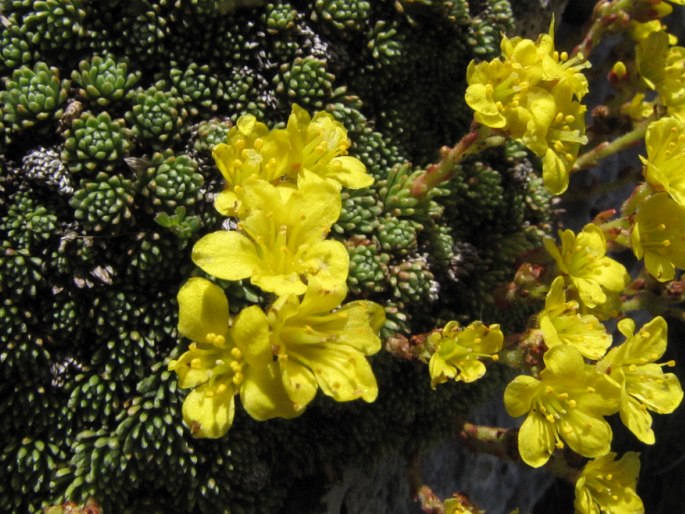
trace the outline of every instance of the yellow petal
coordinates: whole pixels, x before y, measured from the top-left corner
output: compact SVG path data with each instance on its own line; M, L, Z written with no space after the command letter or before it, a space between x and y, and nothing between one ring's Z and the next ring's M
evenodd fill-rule
M298 273L294 272L279 274L262 273L256 272L251 278L251 282L266 292L272 292L278 296L297 295L303 295L307 289L306 284L301 279Z
M556 195L560 195L564 193L568 187L570 166L568 162L561 157L552 149L548 148L542 158L543 178L544 185L551 194Z
M325 287L322 284L320 279L313 275L309 281L307 290L302 300L298 311L301 316L313 315L314 314L328 313L334 309L338 308L345 298L348 290L346 282L341 282L335 288Z
M342 284L346 282L349 269L349 255L345 247L341 242L333 240L325 240L313 245L304 252L301 256L300 272L310 277L315 277L323 289L333 290L340 288Z
M672 281L675 277L675 267L669 258L659 255L656 253L648 252L650 253L645 253L644 258L645 266L648 272L658 280L662 282Z
M571 281L578 291L581 300L586 306L591 308L603 304L607 299L607 297L601 286L594 278L590 279L575 276L571 276Z
M385 321L385 313L383 308L378 304L368 301L354 301L346 304L335 313L346 315L348 320L343 331L338 338L339 343L346 345L359 351L365 355L372 355L379 351L381 347L381 342L378 334Z
M557 266L561 272L568 273L568 271L564 263L560 252L558 247L553 239L548 237L548 238L543 239L543 244L545 248L550 255L554 260ZM571 235L575 241L575 238L571 231L567 232L571 232Z
M215 197L214 206L219 213L225 216L237 216L240 202L234 191L230 190L223 190Z
M272 362L272 354L269 339L269 329L266 315L259 306L253 305L242 310L234 320L231 332L234 342L250 366L255 367L264 367L268 365Z
M261 421L277 417L284 418L292 418L301 414L304 410L296 410L283 385L277 363L270 363L265 366L251 366L246 369L244 380L240 388L240 398L245 409L252 418Z
M179 318L178 329L181 334L197 342L207 342L206 335L212 333L218 335L225 335L228 329L228 301L222 289L204 278L189 278L180 289L177 296L179 307Z
M212 151L212 156L223 177L231 184L233 183L232 162L235 157L231 147L224 143L217 144Z
M544 355L545 368L540 375L544 377L550 374L554 375L571 376L582 374L585 365L581 353L575 348L568 345L560 345L549 349Z
M300 363L288 357L279 361L283 385L288 396L291 400L293 404L293 408L298 412L304 410L308 404L312 401L318 388L317 382L313 372L308 368Z
M206 272L221 279L230 280L238 280L249 277L260 268L260 262L253 243L245 236L236 232L228 231L218 231L209 234L200 239L194 246L192 252L192 259L194 263Z
M218 438L225 435L233 422L235 410L234 396L235 392L230 381L217 381L213 385L204 384L190 392L183 404L182 411L185 423L189 426L193 436L201 438Z
M554 279L546 296L545 307L547 310L551 310L553 307L562 305L566 302L565 287L565 282L563 278L559 276ZM552 241L548 239L550 242Z
M642 363L653 362L662 357L666 350L667 346L667 337L668 327L664 318L659 315L642 326L638 333L633 336L630 342L628 359L634 363Z
M429 372L431 379L431 386L434 390L438 384L445 383L448 379L452 379L456 376L457 372L455 367L451 365L440 356L439 352L435 352L431 357L429 363Z
M506 410L509 415L513 417L518 417L527 413L531 410L533 398L538 391L541 385L540 381L532 377L524 375L519 375L511 382L507 386L504 393L504 401Z
M536 468L540 467L546 463L553 452L555 447L554 427L538 413L533 412L529 414L519 430L518 437L518 448L522 460L532 467Z
M345 345L324 343L313 345L300 345L295 349L289 349L289 360L294 358L303 363L313 371L319 386L324 393L340 402L361 398L368 402L374 401L379 393L375 377L368 361L359 351Z
M627 373L626 392L640 402L649 410L661 414L668 414L673 412L680 404L683 398L683 389L677 376L671 373L663 373L662 367L657 364L639 365L637 373Z
M333 178L345 187L356 189L368 187L372 185L374 181L373 177L368 173L364 164L357 158L349 156L340 156L332 159L330 168L332 171L326 176Z
M604 419L590 415L580 409L569 409L562 422L559 430L560 434L567 443L571 449L577 453L586 457L597 457L607 453L610 449L612 438L612 432L610 426Z
M216 359L213 359L210 363L207 352L202 353L192 350L188 350L177 360L170 361L169 370L177 373L179 386L181 389L194 388L208 381L213 376L212 368ZM198 361L201 364L197 365Z
M652 418L647 409L638 401L625 393L621 395L620 406L620 417L625 426L641 441L646 444L655 444L655 435L651 427L652 423Z
M475 116L478 121L493 128L504 128L506 125L506 119L499 111L491 95L487 90L487 86L483 84L473 84L467 87L465 98L466 102L475 112Z
M460 380L466 383L471 383L483 377L486 372L486 367L480 360L473 358L475 359L461 359L458 364L459 373L457 377Z

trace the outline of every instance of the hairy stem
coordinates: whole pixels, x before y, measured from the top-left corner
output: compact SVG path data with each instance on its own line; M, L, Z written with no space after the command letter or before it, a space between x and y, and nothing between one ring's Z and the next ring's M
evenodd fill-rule
M609 142L604 142L579 157L572 168L572 172L576 172L597 165L599 161L607 157L639 143L643 140L648 122L644 122L639 124L631 131Z
M417 198L425 197L432 189L449 180L453 177L459 163L467 156L480 152L489 147L502 145L505 140L503 136L496 134L487 127L480 126L474 122L469 132L452 148L445 146L440 149L440 161L428 166L425 171L414 180L411 187L411 195Z
M596 47L608 30L624 29L629 26L630 18L624 9L625 0L601 0L596 3L593 13L592 23L582 41L573 50L572 55L576 55L581 54L587 58L594 47Z

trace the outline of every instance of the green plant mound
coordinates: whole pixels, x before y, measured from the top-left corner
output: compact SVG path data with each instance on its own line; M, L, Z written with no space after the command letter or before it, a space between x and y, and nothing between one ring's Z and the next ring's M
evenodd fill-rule
M454 179L420 201L409 194L412 180L425 165L436 160L439 147L456 142L472 118L463 101L465 65L475 56L491 55L512 20L508 1L329 1L51 0L38 2L2 1L2 91L0 95L0 333L0 437L0 511L22 513L92 497L110 514L134 512L242 513L288 511L290 487L325 480L322 469L340 470L362 457L369 466L392 447L418 451L448 433L454 416L464 413L498 382L496 367L486 382L468 386L447 385L432 392L425 366L397 361L383 353L372 359L381 390L375 404L335 404L322 397L298 420L257 423L240 411L228 436L218 441L194 440L180 415L184 394L165 365L184 348L177 332L176 294L182 282L195 272L189 252L196 239L225 222L213 208L213 197L223 186L210 152L240 116L250 112L272 127L285 122L292 103L328 111L348 128L352 153L364 162L376 182L370 189L343 193L343 213L330 235L343 242L351 255L350 298L369 298L385 306L388 320L382 334L411 334L429 330L448 319L481 319L513 325L525 316L522 307L503 316L496 312L492 291L512 277L512 263L549 228L549 201L525 155L502 151L463 166ZM249 284L239 282L225 285L233 309L267 300Z

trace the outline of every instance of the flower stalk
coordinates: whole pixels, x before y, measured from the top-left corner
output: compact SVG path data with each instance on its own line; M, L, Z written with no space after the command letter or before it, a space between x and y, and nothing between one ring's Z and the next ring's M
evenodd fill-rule
M495 133L487 127L481 126L474 122L469 132L452 148L445 146L440 149L440 161L428 166L424 172L415 179L411 187L411 195L417 198L423 198L433 189L443 183L448 181L453 177L459 163L466 157L482 151L487 148L498 146L504 143L505 138Z
M591 150L579 156L571 170L572 173L595 166L603 159L633 146L640 144L644 138L648 123L642 122L629 132L611 141L607 141L599 144Z
M514 461L520 460L517 447L517 430L504 428L478 425L472 423L460 421L458 430L458 434L464 444L467 448L475 453L489 454L497 457L503 460Z

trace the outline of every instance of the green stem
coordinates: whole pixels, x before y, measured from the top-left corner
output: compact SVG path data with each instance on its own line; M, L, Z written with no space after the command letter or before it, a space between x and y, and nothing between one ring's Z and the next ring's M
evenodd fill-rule
M571 171L575 172L595 166L602 159L619 152L636 144L643 140L646 132L648 122L641 122L634 129L610 142L604 142L579 157L576 161Z

